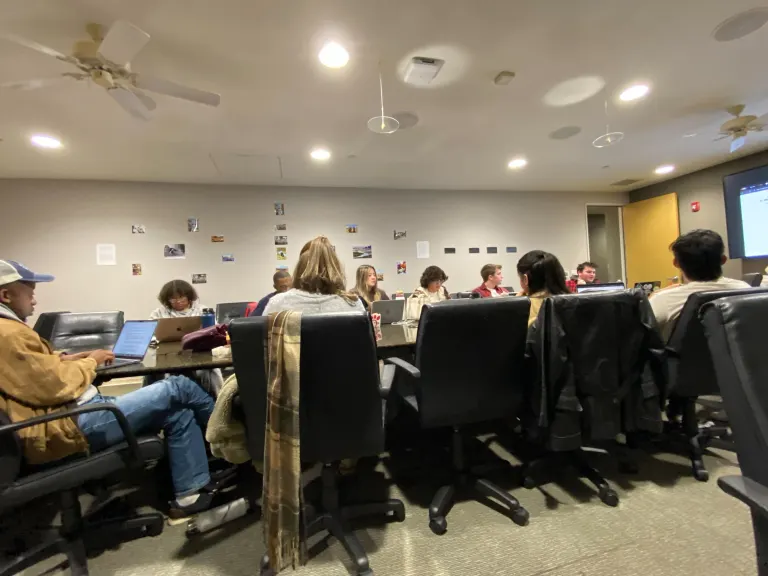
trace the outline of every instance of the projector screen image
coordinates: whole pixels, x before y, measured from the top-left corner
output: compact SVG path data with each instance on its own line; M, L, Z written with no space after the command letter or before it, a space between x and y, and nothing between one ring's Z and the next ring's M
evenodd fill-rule
M768 256L768 166L731 175L724 177L724 191L728 234L729 254L730 258L755 258Z

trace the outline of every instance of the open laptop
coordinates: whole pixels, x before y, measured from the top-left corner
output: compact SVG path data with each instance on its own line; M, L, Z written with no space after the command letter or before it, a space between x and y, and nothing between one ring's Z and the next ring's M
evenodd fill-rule
M577 285L577 293L580 294L587 293L611 291L624 290L625 286L623 282L612 282L614 283L590 284L581 284Z
M111 352L115 353L115 358L111 364L98 366L96 370L98 372L108 369L141 362L146 353L158 323L156 320L141 320L137 321L126 321Z
M374 301L371 305L371 312L381 314L381 324L391 324L402 320L405 300L401 299L399 300L384 300Z
M636 282L634 286L635 289L640 288L645 292L648 297L655 290L660 289L661 285L661 281L648 281L646 282Z
M155 330L154 335L159 343L181 341L184 336L201 328L201 317L195 316L191 317L163 318L158 320L157 328Z

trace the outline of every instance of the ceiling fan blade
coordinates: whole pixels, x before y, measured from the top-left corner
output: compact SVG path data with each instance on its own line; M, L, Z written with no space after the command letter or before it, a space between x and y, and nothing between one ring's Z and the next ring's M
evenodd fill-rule
M128 90L116 87L107 90L110 96L127 112L136 119L147 121L149 118L146 112L146 107L136 94Z
M150 38L149 34L128 22L119 20L114 23L99 47L99 52L102 57L111 62L120 66L123 66L132 60L147 43Z
M191 101L214 107L220 105L220 95L210 92L203 91L178 84L169 80L138 74L133 76L133 83L136 87L153 92Z
M0 38L34 50L41 53L69 63L77 63L76 59L70 56L67 56L51 48L38 43L16 35L10 34L0 34Z
M69 77L65 76L58 76L54 77L8 82L0 84L0 89L25 91L42 88L64 82Z
M768 124L768 114L764 114L756 119L749 123L748 129L753 130L761 130L765 128Z
M721 135L713 139L713 142L717 142L718 141L723 140L730 137L732 135L730 134L721 134Z
M141 90L135 87L131 86L130 91L134 93L146 108L150 111L154 111L157 106L155 101Z

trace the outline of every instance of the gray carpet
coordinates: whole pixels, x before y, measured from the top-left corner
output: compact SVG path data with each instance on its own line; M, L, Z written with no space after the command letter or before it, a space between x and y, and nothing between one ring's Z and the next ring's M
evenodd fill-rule
M459 502L448 516L449 532L439 537L432 534L427 525L427 513L421 502L410 501L393 486L392 493L406 502L407 521L357 531L377 576L507 575L512 576L653 576L660 575L733 576L756 574L751 520L747 508L717 489L717 476L738 473L735 454L715 451L705 459L712 478L706 483L699 483L690 476L687 459L663 453L640 458L641 472L634 476L621 476L603 455L594 457L622 498L618 508L605 507L588 485L569 479L534 490L516 488L512 491L529 511L532 519L527 527L518 527L505 517L474 501ZM258 573L258 561L264 551L261 524L247 516L219 531L191 540L185 537L184 526L168 527L159 538L135 541L92 560L92 574L97 576L182 575L252 576ZM335 541L295 574L325 576L349 574L349 564L341 546ZM42 574L43 565L25 574Z

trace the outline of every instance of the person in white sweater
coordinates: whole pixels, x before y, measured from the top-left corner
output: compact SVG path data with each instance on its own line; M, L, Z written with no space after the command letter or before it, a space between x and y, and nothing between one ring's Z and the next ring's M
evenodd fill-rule
M745 281L723 277L722 266L726 261L723 238L715 231L698 229L680 236L670 247L674 255L673 265L680 269L682 274L682 283L667 287L653 294L649 300L663 337L667 341L687 299L693 293L705 291L750 288Z
M264 311L264 316L285 310L296 310L306 314L315 314L333 312L347 312L364 311L364 307L358 295L346 291L346 281L342 267L330 242L326 237L320 236L303 245L293 276L293 288L271 298Z

